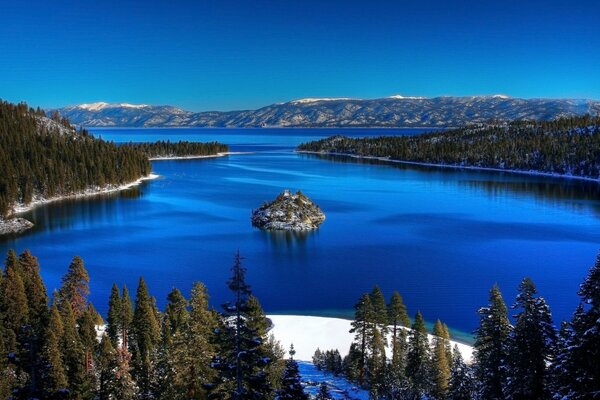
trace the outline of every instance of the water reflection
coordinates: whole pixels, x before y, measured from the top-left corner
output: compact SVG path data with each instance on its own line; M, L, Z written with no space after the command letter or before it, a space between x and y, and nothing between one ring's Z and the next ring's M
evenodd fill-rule
M395 169L421 171L430 174L438 174L429 177L438 179L443 184L456 185L470 189L482 190L490 197L503 197L509 194L515 194L532 197L539 201L554 204L569 205L571 210L582 211L591 210L600 218L600 184L596 182L572 179L519 174L506 172L464 169L453 169L441 167L396 163L383 160L358 158L349 156L310 154L303 154L299 157L306 158L316 158L336 162L372 165L385 165Z
M143 192L141 185L125 190L85 197L70 198L53 202L40 206L20 215L34 223L34 227L28 233L69 229L77 225L91 226L91 225L109 221L122 206L122 201L134 200L140 198ZM144 182L142 185L148 184Z

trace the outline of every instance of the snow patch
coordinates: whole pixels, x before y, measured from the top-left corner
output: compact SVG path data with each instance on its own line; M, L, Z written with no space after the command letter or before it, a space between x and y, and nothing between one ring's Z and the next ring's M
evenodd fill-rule
M76 108L82 109L90 111L98 111L102 110L106 108L116 108L120 107L125 108L131 108L138 109L142 108L149 107L149 105L143 104L118 103L96 102L94 103L86 103L76 106Z
M426 97L418 96L403 96L399 94L398 94L387 97L390 99L426 99Z
M291 104L303 104L319 102L324 101L330 101L351 100L360 100L346 97L340 97L338 98L307 98L290 101Z
M312 356L317 348L323 350L338 349L343 358L347 354L355 334L349 333L352 321L338 318L290 315L269 315L267 316L273 323L272 333L276 339L280 341L283 347L288 350L292 343L296 352L295 359L303 361L312 361ZM473 356L473 349L470 345L450 340L452 347L457 346L466 363L471 363ZM388 355L391 354L389 347L386 351ZM429 335L430 342L434 335Z

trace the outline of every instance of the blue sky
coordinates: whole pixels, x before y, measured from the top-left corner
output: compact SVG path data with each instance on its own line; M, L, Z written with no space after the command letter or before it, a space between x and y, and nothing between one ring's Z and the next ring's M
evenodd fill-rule
M600 1L475 1L429 0L412 2L365 0L324 1L203 0L139 1L0 1L0 98L12 101L25 101L34 106L54 107L85 102L103 101L177 105L193 111L255 108L272 103L305 97L345 97L376 98L395 94L429 96L444 95L506 94L518 97L555 97L600 98Z

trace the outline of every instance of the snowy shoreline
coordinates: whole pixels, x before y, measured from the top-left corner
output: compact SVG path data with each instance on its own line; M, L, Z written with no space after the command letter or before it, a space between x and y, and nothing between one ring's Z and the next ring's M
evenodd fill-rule
M340 156L351 157L357 159L363 159L410 165L445 168L464 169L478 171L484 171L501 172L524 175L549 177L554 178L568 179L577 180L600 183L600 178L595 178L585 177L563 174L544 172L532 170L517 170L488 167L466 166L447 164L441 164L421 162L411 161L396 160L389 157L362 156L358 155L332 152L304 151L296 150L295 152L305 154Z
M109 185L102 187L92 187L80 192L62 196L57 196L50 198L36 198L26 205L20 204L13 206L13 211L11 217L31 210L39 206L58 201L67 199L78 198L110 193L119 191L131 188L140 184L144 181L156 179L159 175L151 173L148 175L140 178L132 182L117 186L113 185Z
M175 156L153 157L148 159L151 161L178 160L196 159L211 158L223 157L229 155L247 154L251 154L251 152L221 152L216 154L210 155Z
M347 354L355 335L349 333L352 321L338 318L291 315L266 315L273 323L272 333L286 350L293 344L296 351L295 359L312 362L312 356L317 348L324 350L338 349L343 358ZM452 347L457 346L465 362L471 363L473 355L473 347L463 343L451 340ZM429 339L433 339L433 335L429 334Z

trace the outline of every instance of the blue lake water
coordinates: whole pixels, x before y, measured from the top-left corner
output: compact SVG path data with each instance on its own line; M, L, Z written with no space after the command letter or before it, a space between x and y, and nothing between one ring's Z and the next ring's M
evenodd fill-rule
M153 170L161 177L120 193L54 203L24 214L37 225L31 232L19 237L0 240L0 251L30 249L40 259L43 276L50 291L60 285L60 278L74 255L82 255L91 276L92 302L104 313L112 282L126 283L133 292L142 274L161 306L172 287L179 287L186 295L196 279L207 284L215 308L231 297L226 288L234 252L239 248L248 271L248 279L267 312L338 316L349 316L358 297L378 283L388 297L394 289L400 291L412 315L419 308L427 320L441 319L457 331L470 332L478 325L476 310L487 302L488 289L498 282L509 305L513 302L519 280L529 275L550 303L556 321L569 318L577 303L576 291L600 249L600 184L502 173L393 165L380 162L296 154L292 149L301 142L340 133L356 136L391 134L415 134L417 130L321 129L96 129L92 133L117 142L167 140L218 140L231 145L231 150L254 152L212 159L159 161L153 163ZM302 191L319 204L328 217L319 230L303 235L263 232L250 226L250 211L286 188Z

